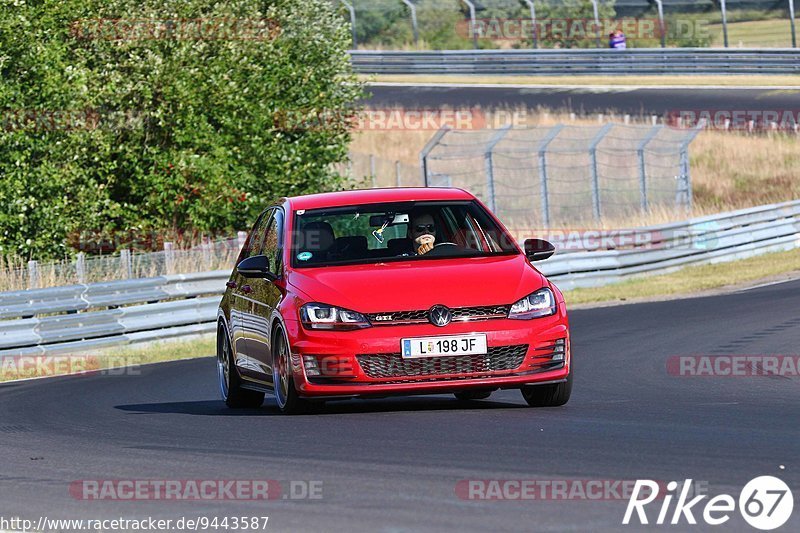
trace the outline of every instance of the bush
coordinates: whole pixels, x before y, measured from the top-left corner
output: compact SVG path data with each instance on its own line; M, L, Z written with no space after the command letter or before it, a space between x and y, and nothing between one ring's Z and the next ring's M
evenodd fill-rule
M219 233L248 227L264 206L276 197L341 188L343 180L331 170L331 164L345 160L350 139L348 111L363 94L352 73L346 51L350 43L349 27L326 0L229 1L221 4L197 0L170 2L151 0L47 0L33 4L10 0L0 0L0 110L3 122L0 132L0 240L1 251L39 259L71 253L66 238L79 231L184 230ZM120 19L122 23L99 20Z

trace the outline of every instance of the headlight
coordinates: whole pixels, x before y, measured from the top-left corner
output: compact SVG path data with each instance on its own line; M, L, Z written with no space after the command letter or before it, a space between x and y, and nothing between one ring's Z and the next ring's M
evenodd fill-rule
M555 314L556 310L556 302L552 291L548 288L543 288L516 302L511 308L508 318L513 319L530 319L548 316Z
M310 303L301 307L300 312L302 325L307 328L312 329L337 330L349 330L369 327L371 325L364 315L353 311L324 304L314 303Z

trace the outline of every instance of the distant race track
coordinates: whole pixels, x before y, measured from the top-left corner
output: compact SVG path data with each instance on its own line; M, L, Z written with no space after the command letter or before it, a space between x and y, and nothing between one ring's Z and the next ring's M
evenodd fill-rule
M800 486L797 458L800 451L800 380L796 377L685 377L666 372L671 355L797 354L800 335L800 280L719 296L573 311L571 315L576 376L572 400L565 408L528 409L517 391L496 392L490 400L460 403L449 395L331 403L322 414L281 417L270 398L260 410L228 411L218 397L215 364L212 358L142 367L141 375L68 377L0 385L0 491L3 516L67 518L218 516L270 516L270 531L608 531L643 530L641 525L621 527L626 501L472 501L458 497L455 486L461 480L518 479L561 480L699 480L713 494L738 494L748 480L761 475L777 475L797 491ZM70 496L69 483L86 479L257 479L322 481L324 489L321 500L167 502L85 501ZM723 530L752 531L737 513ZM714 528L683 524L669 531L706 531ZM783 531L800 530L800 513L796 512Z
M793 111L795 118L800 110L800 89L728 88L715 87L711 88L627 88L623 86L613 88L596 88L554 87L544 88L496 85L483 87L479 86L435 84L404 84L398 85L377 83L369 86L368 90L372 95L365 103L375 107L401 106L407 108L469 107L473 106L490 107L512 107L522 106L534 108L538 106L559 110L569 110L579 113L602 113L613 110L634 115L642 114L663 116L675 111L727 110L762 111Z

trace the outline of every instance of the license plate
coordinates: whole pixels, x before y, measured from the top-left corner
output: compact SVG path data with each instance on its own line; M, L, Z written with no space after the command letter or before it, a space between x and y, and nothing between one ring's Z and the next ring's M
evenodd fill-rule
M486 335L479 335L439 336L435 337L401 339L401 349L403 358L407 359L433 357L487 354L487 344Z

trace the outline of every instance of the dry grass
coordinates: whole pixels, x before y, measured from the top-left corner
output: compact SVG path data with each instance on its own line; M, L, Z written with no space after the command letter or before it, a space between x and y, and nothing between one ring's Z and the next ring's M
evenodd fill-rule
M173 251L171 261L167 261L165 252L133 253L130 266L131 279L161 276L167 274L191 273L214 270L226 270L231 268L239 252L238 245L218 245L212 248L193 248ZM128 269L123 267L119 255L106 255L86 258L84 282L89 283L128 279ZM76 261L72 259L66 259L59 261L38 263L37 267L39 278L38 287L45 288L79 283L77 272ZM27 260L12 256L0 256L0 291L23 290L29 288L29 273Z
M800 198L800 135L779 133L759 134L707 130L701 132L690 147L690 164L695 206L690 216L699 216ZM365 131L357 133L351 146L351 151L356 154L375 154L379 156L376 168L380 180L378 185L389 186L394 182L393 161L400 161L411 177L403 184L420 185L419 152L435 132L415 130L392 130L387 131ZM555 112L550 110L517 108L513 109L484 110L490 127L498 127L513 114L519 126L553 125L557 123L598 126L598 115L589 117L571 116L569 112ZM601 225L592 224L592 227L605 228L635 227L685 219L688 213L667 209L658 209L646 216L640 215L622 219L605 219ZM603 121L624 122L624 116L610 112L603 115ZM652 124L650 116L633 116L630 123ZM358 174L367 175L367 169L362 165Z

